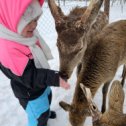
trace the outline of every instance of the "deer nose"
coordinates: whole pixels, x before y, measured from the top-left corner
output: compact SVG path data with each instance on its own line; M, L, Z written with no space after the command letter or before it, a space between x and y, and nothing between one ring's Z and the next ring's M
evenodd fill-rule
M68 75L69 74L67 74L63 71L61 72L60 73L61 78L63 78L67 83L68 77L69 79Z

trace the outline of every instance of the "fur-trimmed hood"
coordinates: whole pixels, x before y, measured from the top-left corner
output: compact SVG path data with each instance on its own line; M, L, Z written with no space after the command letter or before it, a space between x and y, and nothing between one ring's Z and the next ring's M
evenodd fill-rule
M27 8L28 6L32 1L33 0L0 0L0 23L7 27L9 29L15 32L17 31L17 26L23 14ZM44 2L44 0L39 0L39 1L41 5L42 6Z
M30 58L32 58L31 53L28 47L21 44L19 44L15 42L0 38L0 63L5 67L9 69L15 74L19 76L21 76L22 75L25 68ZM17 27L20 20L25 11L29 5L32 1L33 0L0 0L0 24L1 24L10 30L17 33ZM43 4L44 0L39 0L41 7Z

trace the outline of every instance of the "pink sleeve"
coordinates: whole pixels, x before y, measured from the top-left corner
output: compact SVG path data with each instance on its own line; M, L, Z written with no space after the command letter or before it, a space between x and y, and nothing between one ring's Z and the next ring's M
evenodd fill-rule
M26 67L29 60L30 59L32 59L29 56L31 53L28 47L22 45L14 42L9 41L2 39L0 39L0 47L3 47L0 50L0 61L2 65L9 69L15 74L18 76L21 76L23 73Z

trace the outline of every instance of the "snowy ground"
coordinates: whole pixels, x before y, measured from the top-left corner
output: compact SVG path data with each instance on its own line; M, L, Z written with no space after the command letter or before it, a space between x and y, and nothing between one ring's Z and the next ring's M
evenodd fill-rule
M10 86L9 81L0 71L0 116L0 126L25 126L27 122L27 118L24 111L19 104L18 101L14 96ZM51 109L55 110L57 113L57 119L53 120L49 120L48 125L49 126L68 126L68 113L64 112L59 106L58 104L60 100L63 100L68 102L69 103L71 102L73 94L76 81L76 80L75 71L69 81L70 84L71 82L71 89L67 91L63 89L59 88L52 88L53 92L53 100L52 102ZM46 4L45 3L43 10L43 16L40 20L38 29L42 32L41 33L46 41L48 42L48 44L50 47L55 58L51 61L50 62L51 68L57 70L58 70L59 64L58 53L56 45L56 41L57 35L54 28L54 24L53 19L49 13L49 11ZM115 4L111 9L110 12L110 22L111 22L122 19L126 19L126 9L126 5L124 5L123 10L122 12L121 7L119 4ZM71 8L77 4L81 6L85 5L85 3L84 2L80 2L74 3L76 2L70 2L72 3L67 3L67 5L66 6L62 6L63 11L66 13L68 13ZM101 103L101 90L100 88L98 92L96 95L95 99L96 103L99 107L100 109ZM121 74L122 70L122 68L121 66L117 72L115 79L120 79ZM88 119L85 123L91 126L91 120L89 117ZM51 25L47 24L48 19L51 20ZM126 112L126 101L124 107L124 112ZM48 18L45 19L44 16Z

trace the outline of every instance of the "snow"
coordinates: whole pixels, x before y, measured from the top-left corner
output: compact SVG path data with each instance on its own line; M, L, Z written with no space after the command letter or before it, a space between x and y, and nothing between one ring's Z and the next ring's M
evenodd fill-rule
M20 105L19 104L18 100L15 98L10 86L10 82L9 79L6 78L0 70L0 72L0 119L0 126L25 126L27 122L27 117L24 111ZM59 105L59 101L63 100L69 103L71 103L71 101L73 96L76 80L76 78L75 69L69 81L69 82L71 85L71 89L69 90L65 90L61 88L56 88L52 87L53 93L53 98L51 106L51 109L56 111L57 115L57 117L55 120L51 120L51 118L48 122L48 126L68 126L69 124L68 117L68 113L63 110ZM39 29L41 34L47 42L51 49L53 54L54 58L53 60L49 62L51 67L51 69L58 70L59 66L59 58L57 49L56 44L57 34L56 34L54 21L48 9L46 3L43 8L43 15L40 20L39 22L38 29ZM111 6L110 15L110 22L116 21L122 19L126 19L126 13L126 8L125 4L122 11L120 4L113 4L115 5ZM67 2L65 7L62 3L61 6L66 15L75 5L79 5L82 6L86 4L83 2ZM102 101L101 94L101 88L100 88L97 93L94 100L100 109L101 105L101 99ZM118 70L116 75L114 79L120 79L122 71L122 65ZM91 118L88 118L86 121L85 125L89 125L91 126ZM126 103L125 101L124 108L124 112L126 112ZM48 19L51 23L48 24Z

